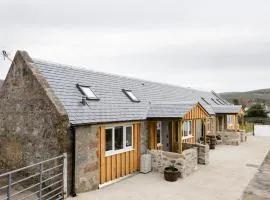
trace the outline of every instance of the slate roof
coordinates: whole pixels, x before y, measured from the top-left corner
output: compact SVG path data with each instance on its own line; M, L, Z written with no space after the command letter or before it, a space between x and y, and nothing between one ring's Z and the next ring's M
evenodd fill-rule
M221 114L239 113L241 110L242 106L240 105L223 105L221 106L214 106L212 107L215 113L219 114L223 113Z
M204 97L208 102L212 98L217 98L215 94L211 92L206 92L167 84L159 83L116 75L93 71L45 61L37 59L33 59L34 63L30 63L39 70L42 75L46 78L50 86L65 108L68 114L71 124L83 124L121 121L142 120L148 117L173 117L175 116L180 117L191 107L183 102L189 102L194 105L198 102L204 107L209 114L215 114L212 107L213 103L209 105L202 101L201 97ZM81 101L82 95L76 86L76 84L86 85L90 87L100 100L87 100L88 105L82 105ZM122 89L131 90L141 102L133 102L123 93Z
M194 106L194 102L185 102L167 103L163 102L161 103L151 103L148 110L148 113L147 117L150 118L180 118L182 117L191 110Z

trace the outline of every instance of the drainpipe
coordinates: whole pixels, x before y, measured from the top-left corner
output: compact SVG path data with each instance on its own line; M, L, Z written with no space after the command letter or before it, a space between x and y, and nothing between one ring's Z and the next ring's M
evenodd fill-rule
M70 128L71 132L71 137L72 142L71 140L72 147L72 175L71 190L71 196L74 197L76 196L75 181L75 167L76 151L76 143L75 128L72 124Z

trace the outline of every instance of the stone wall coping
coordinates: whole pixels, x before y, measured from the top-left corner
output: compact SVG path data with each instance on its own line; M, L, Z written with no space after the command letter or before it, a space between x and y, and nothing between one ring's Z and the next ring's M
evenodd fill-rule
M177 159L179 158L186 159L187 155L194 152L195 151L197 151L197 147L195 147L185 150L180 154L181 153L170 152L159 150L149 150L149 153L152 153L159 154L166 157L173 159Z

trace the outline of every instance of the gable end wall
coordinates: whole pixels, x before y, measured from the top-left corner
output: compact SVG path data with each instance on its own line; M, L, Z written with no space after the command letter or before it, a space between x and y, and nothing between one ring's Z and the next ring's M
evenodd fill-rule
M43 78L34 65L30 64L32 60L26 52L17 52L4 83L0 91L0 167L0 173L15 169L57 156L65 152L68 152L68 160L71 161L70 149L70 141L68 132L69 124L68 116L58 99L53 93L46 80ZM70 166L67 170L70 171Z

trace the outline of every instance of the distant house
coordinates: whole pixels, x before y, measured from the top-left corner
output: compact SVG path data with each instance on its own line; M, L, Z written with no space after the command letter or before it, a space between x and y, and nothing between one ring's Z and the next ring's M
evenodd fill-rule
M0 89L2 85L3 84L3 80L0 80Z
M183 143L205 142L206 135L229 129L237 130L237 116L242 106L234 106L213 92L206 92L172 85L153 82L76 68L35 59L32 59L25 51L18 51L15 57L0 93L0 104L1 108L0 115L0 162L7 169L19 167L67 152L69 161L68 172L68 187L75 192L82 192L97 189L100 184L125 176L139 170L141 154L145 154L148 149L157 149L174 152L181 153ZM232 126L227 126L228 116L235 116L230 122Z

